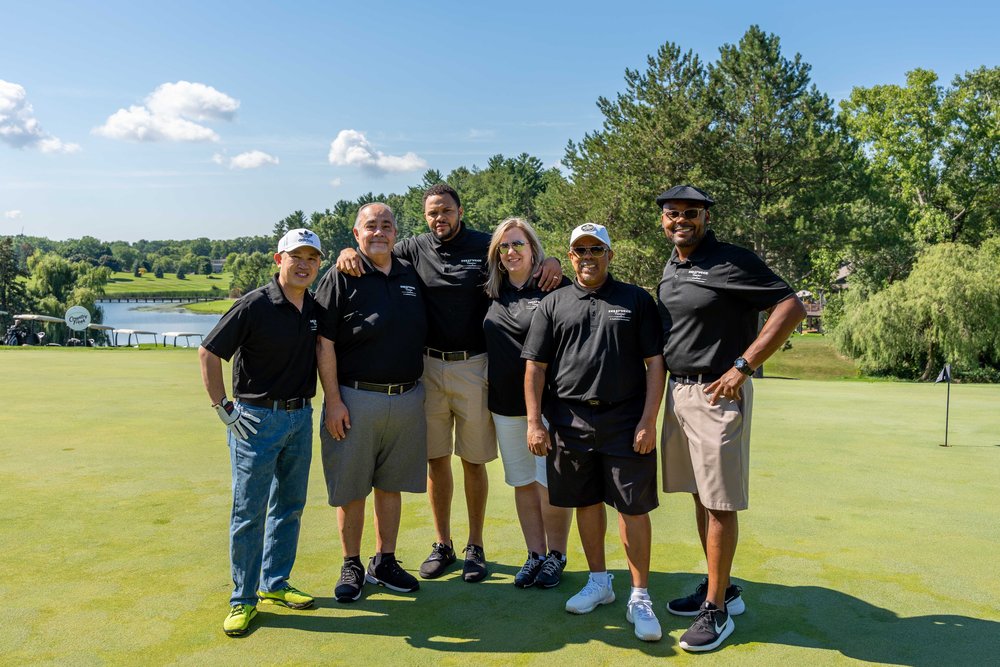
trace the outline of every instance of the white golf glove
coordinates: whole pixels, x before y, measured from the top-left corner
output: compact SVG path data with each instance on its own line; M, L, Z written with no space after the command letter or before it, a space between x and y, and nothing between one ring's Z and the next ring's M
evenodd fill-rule
M249 433L257 434L257 430L250 423L259 423L261 420L252 414L243 412L233 403L224 396L219 404L214 407L220 419L235 435L244 440L248 439Z

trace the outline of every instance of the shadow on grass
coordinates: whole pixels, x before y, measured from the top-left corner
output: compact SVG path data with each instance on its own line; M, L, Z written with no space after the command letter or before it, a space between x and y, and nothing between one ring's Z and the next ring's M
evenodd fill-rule
M516 589L510 583L517 568L492 564L490 578L479 584L466 584L457 570L435 581L421 581L421 590L412 594L396 594L368 583L359 602L341 605L332 598L318 598L315 612L258 615L258 624L316 632L404 637L411 646L449 653L477 652L502 653L546 653L597 640L611 647L631 649L650 656L668 656L683 652L677 645L677 638L694 619L671 616L664 607L669 598L687 594L701 578L695 575L651 573L650 589L665 638L656 643L639 642L625 618L628 584L627 573L616 572L617 601L580 617L564 612L565 600L585 584L586 572L567 572L558 589ZM844 656L867 662L927 666L945 664L986 664L996 658L992 651L1000 642L1000 622L955 615L932 615L905 617L861 599L828 588L741 581L748 612L735 618L737 629L720 650L745 643L782 645L838 651Z

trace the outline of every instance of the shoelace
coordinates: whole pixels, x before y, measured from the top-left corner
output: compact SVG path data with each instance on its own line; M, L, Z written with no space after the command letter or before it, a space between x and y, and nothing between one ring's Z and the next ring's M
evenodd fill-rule
M718 609L702 609L698 616L692 625L692 629L696 627L699 629L709 631L714 634L715 628L714 615L722 611Z
M557 558L546 558L542 565L541 571L547 575L552 576L560 574L562 566L561 562L556 559Z
M602 595L605 587L596 582L592 579L588 578L587 583L581 591L580 595L587 596L593 596Z
M446 560L449 549L448 545L435 542L432 546L432 552L427 560Z
M245 612L245 607L248 605L242 604L237 604L232 607L230 612L229 617L242 616Z
M345 562L342 566L341 573L341 577L346 583L356 584L363 575L361 574L357 565L352 562Z
M469 545L462 550L466 555L466 560L472 560L477 563L483 563L485 559L483 550L474 545Z
M306 597L306 595L297 589L290 585L288 585L282 590L287 594L291 594L300 595Z
M633 619L640 619L645 621L656 620L652 607L652 603L650 599L646 598L633 598L629 603L632 613Z
M528 558L525 562L520 570L519 574L530 575L538 564L538 559L532 558ZM542 566L544 570L544 562Z

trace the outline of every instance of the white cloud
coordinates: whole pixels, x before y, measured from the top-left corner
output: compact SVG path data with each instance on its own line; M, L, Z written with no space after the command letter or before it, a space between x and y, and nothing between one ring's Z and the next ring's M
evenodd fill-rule
M242 153L232 158L229 162L229 169L253 169L268 165L275 165L279 164L278 158L259 150L254 150Z
M496 135L496 131L491 129L481 129L471 128L467 134L467 139L473 140L493 139Z
M399 156L387 155L373 147L364 134L352 129L340 131L337 136L331 143L328 159L331 164L339 166L357 166L367 171L378 174L393 172L403 172L419 170L428 167L427 162L412 152Z
M226 159L224 155L220 153L216 153L212 155L211 161L216 164L221 165L225 164Z
M334 188L339 188L342 184L342 179L338 177L339 178L335 178L330 181L330 186Z
M192 142L219 141L219 136L215 131L201 123L207 121L229 121L233 119L239 106L239 101L205 84L181 81L161 84L145 99L145 106L133 105L126 109L120 109L109 117L103 126L94 129L94 133L109 138L136 141L165 141Z
M22 210L7 210L9 211L4 211L3 216L4 218L12 220L20 219L22 216Z
M36 148L44 153L73 153L82 150L78 144L64 142L44 131L35 117L32 105L26 100L26 91L22 86L0 79L0 140L14 148Z

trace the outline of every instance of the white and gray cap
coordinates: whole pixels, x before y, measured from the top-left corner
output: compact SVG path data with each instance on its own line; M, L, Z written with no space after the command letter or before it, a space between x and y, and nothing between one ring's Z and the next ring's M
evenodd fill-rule
M321 256L325 256L322 250L320 239L315 233L308 229L302 228L296 228L288 231L279 241L277 250L279 253L284 252L290 252L298 248L305 246L309 246L314 248L319 252Z
M570 239L571 247L577 239L586 236L590 236L598 239L606 245L610 249L612 246L609 234L606 227L602 225L594 223L584 223L573 230Z

